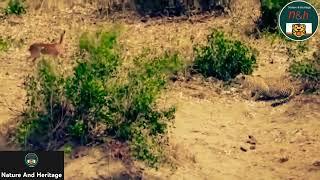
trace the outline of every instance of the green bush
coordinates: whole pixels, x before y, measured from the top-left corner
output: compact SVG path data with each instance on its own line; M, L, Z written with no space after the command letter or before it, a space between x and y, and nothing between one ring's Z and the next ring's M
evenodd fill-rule
M266 30L271 32L275 32L277 31L278 21L278 16L281 10L285 5L291 1L292 0L260 0L261 4L261 16L259 22L258 28L261 30Z
M132 139L133 142L131 146L136 157L141 160L146 160L151 165L155 165L159 160L161 156L161 146L157 145L164 139L159 139L159 135L162 137L166 132L168 121L174 118L175 108L173 107L163 110L156 110L157 109L155 102L162 89L165 88L170 74L177 72L182 66L180 59L176 54L172 55L166 54L164 56L155 58L151 60L143 56L136 58L135 63L137 68L128 73L128 81L120 90L121 94L118 94L124 103L122 107L124 111L123 117L127 120L119 126L119 130L118 137Z
M299 62L295 62L290 66L290 70L293 76L298 77L306 79L313 81L320 81L320 69L318 68L320 64L316 65L315 62L308 62L307 60L305 61Z
M9 43L8 40L1 37L0 38L0 52L3 51L7 51L9 47Z
M19 15L26 13L26 7L24 5L23 1L19 0L10 0L6 8L5 9L5 14L8 15L12 14Z
M194 65L195 70L204 75L205 77L212 76L222 80L227 80L231 79L235 77L241 73L246 74L250 74L252 73L256 63L256 57L254 53L252 53L250 48L246 46L241 42L236 40L231 40L226 37L224 33L216 30L213 31L208 37L206 45L197 47L195 49L195 56L196 54Z
M182 66L181 60L177 54L166 54L162 56L150 59L145 54L136 58L134 66L124 74L122 70L122 61L117 50L117 31L111 32L100 32L94 35L84 34L80 39L81 57L73 70L73 75L65 77L56 72L56 68L45 61L40 64L38 72L35 76L30 76L26 82L27 98L27 109L23 120L17 131L17 138L21 144L25 144L26 149L42 149L51 150L59 148L68 141L84 144L105 139L105 137L111 137L130 142L133 154L138 159L145 160L151 165L155 165L161 157L161 144L169 122L174 116L175 108L159 109L156 102L162 90L166 87L170 74L179 70Z
M28 76L25 82L27 94L27 101L26 103L27 107L22 123L18 127L16 134L16 138L20 144L24 145L24 148L29 149L52 149L57 144L50 144L53 142L65 137L63 132L65 123L71 119L71 115L67 109L63 87L64 85L64 80L61 75L54 71L54 67L47 61L41 61L36 76Z
M301 79L304 83L306 87L304 89L310 92L319 91L320 89L320 53L315 53L314 58L315 59L309 60L311 59L307 59L300 61L294 61L290 66L289 70L291 74L293 77Z

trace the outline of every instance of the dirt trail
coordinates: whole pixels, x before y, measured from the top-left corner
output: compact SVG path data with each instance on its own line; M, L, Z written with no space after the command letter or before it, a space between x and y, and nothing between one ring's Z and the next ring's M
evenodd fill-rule
M175 127L170 135L171 141L181 148L176 149L178 165L176 171L161 167L159 171L146 169L144 173L145 179L259 179L277 179L316 180L320 179L320 167L312 164L320 159L319 151L320 147L320 111L320 96L307 96L299 97L282 106L271 108L268 102L255 102L244 100L231 90L221 91L212 84L195 80L190 82L178 82L174 84L166 95L167 103L175 103L178 109L175 121ZM65 42L66 58L63 63L72 64L73 60L72 56L77 43L80 26L82 31L99 27L108 27L110 22L93 21L89 16L74 13L75 10L53 15L49 13L25 15L21 18L11 18L0 23L1 36L14 39L13 47L6 52L0 52L0 123L6 122L18 115L18 111L22 111L25 98L25 93L22 87L24 77L36 67L25 61L28 46L35 41L50 41L58 37L61 29L67 29ZM155 47L160 51L164 49L179 50L189 59L192 55L192 44L203 42L211 27L217 27L229 33L233 27L231 17L221 17L207 19L204 23L198 22L193 24L189 22L171 23L156 22L124 24L125 29L119 41L128 49L124 56L128 57L138 54L144 46ZM245 42L255 47L261 53L258 57L259 67L255 73L264 77L271 76L275 77L284 75L289 64L285 46L281 41L271 45L270 41L265 39L258 40L248 39L240 29L247 27L250 22L247 16L235 26L241 31L235 31L235 35ZM105 176L125 169L119 162L109 162L101 159L105 153L92 148L84 157L73 160L67 162L65 170L66 179L90 179L97 178L98 174ZM256 1L244 1L250 4L240 6L257 9ZM249 135L256 139L256 145L247 143ZM194 43L189 39L190 35L194 35ZM253 11L239 8L243 11Z
M150 169L145 170L144 175L145 179L242 179L281 180L286 179L309 180L318 180L320 176L320 168L312 164L319 160L320 136L319 128L320 124L320 114L319 110L320 99L316 97L307 97L277 108L271 108L269 104L264 102L252 102L243 100L236 95L229 95L228 92L216 93L212 89L194 85L198 83L193 82L192 89L190 83L175 84L171 94L167 95L168 102L175 102L178 108L174 127L171 134L171 142L178 146L175 153L178 169L172 171L167 168L161 168L157 171ZM106 176L115 171L125 170L123 166L96 162L102 157L97 151L92 150L87 156L77 159L67 165L66 172L68 179L74 179L80 175L84 179L91 179L99 174ZM256 140L256 146L246 143L252 135ZM196 97L198 91L205 92L205 96L200 99ZM84 170L83 166L89 162L88 169ZM312 100L313 103L305 103Z
M176 100L180 103L175 124L177 125L172 134L179 143L188 145L188 150L195 155L196 162L191 174L196 175L202 179L288 179L318 179L320 176L320 171L312 171L312 163L319 157L318 150L320 146L319 142L320 134L318 130L320 123L320 114L317 110L319 107L319 98L316 104L311 104L304 106L296 102L274 109L271 108L268 103L262 102L251 102L242 100L237 97L230 97L230 95L221 95L207 94L206 100L199 100L187 94ZM255 149L250 150L250 144L246 143L249 135L254 137L257 140ZM176 172L180 175L183 174L188 179L191 170L187 167L183 168L184 172ZM240 149L241 147L247 150L247 153ZM279 162L283 159L288 160L287 162Z

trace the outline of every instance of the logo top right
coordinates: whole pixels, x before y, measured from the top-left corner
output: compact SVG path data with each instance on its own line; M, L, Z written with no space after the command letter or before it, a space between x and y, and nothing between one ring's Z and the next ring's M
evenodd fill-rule
M316 32L318 28L319 23L319 19L318 14L316 10L310 3L300 0L296 1L293 1L284 6L279 15L279 21L278 19L280 29L283 34L288 38L294 41L304 41L312 37Z

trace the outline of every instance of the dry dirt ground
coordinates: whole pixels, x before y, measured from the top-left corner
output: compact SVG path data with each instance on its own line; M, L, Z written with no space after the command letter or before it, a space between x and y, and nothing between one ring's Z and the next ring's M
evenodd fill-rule
M268 180L272 179L303 180L320 180L320 97L313 95L298 96L287 104L274 108L267 102L255 102L243 99L232 89L223 90L215 82L195 78L188 82L175 82L162 98L169 104L175 104L178 109L175 120L175 127L171 129L170 138L173 147L172 154L177 164L176 168L162 167L158 170L145 168L143 174L144 179L218 179L251 179ZM160 52L164 49L179 50L185 57L188 62L192 56L192 43L203 43L212 26L228 32L233 31L233 36L256 48L259 52L258 60L259 68L254 72L264 77L275 77L285 75L290 62L286 53L286 48L291 44L278 39L274 41L268 37L257 40L246 36L244 32L256 15L258 7L257 2L248 0L237 5L238 9L234 15L238 15L245 11L253 12L253 15L233 18L229 16L208 18L200 21L166 22L159 20L151 21L144 23L137 21L122 21L99 20L94 18L90 13L90 9L85 10L81 7L75 7L71 9L62 9L58 14L54 11L42 12L31 12L21 17L12 17L0 21L0 36L12 39L11 46L7 52L0 52L0 122L4 123L9 121L22 111L25 99L25 93L21 86L26 75L35 69L35 65L26 61L28 45L36 41L42 41L49 42L57 38L62 29L66 29L67 33L64 44L65 56L61 61L67 71L74 61L72 57L77 45L77 40L81 32L102 28L107 28L113 24L117 23L122 25L123 29L120 40L125 50L124 57L129 62L131 57L142 51L142 47L149 47L154 48ZM125 168L120 162L102 159L105 152L95 148L86 150L83 157L67 161L65 169L66 179L98 179L104 177L116 175ZM319 33L308 42L308 46L312 49L319 39ZM242 9L247 6L253 9ZM252 139L256 140L254 144Z

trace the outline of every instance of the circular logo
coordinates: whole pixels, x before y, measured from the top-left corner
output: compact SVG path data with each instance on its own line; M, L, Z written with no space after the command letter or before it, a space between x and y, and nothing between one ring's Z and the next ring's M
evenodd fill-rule
M284 6L279 15L279 26L282 33L288 38L294 41L303 41L308 39L313 36L316 32L319 24L319 20L317 11L316 10L312 5L307 2L300 0L296 1L293 1Z
M38 163L38 156L34 153L28 153L25 157L25 164L29 167L35 167Z

